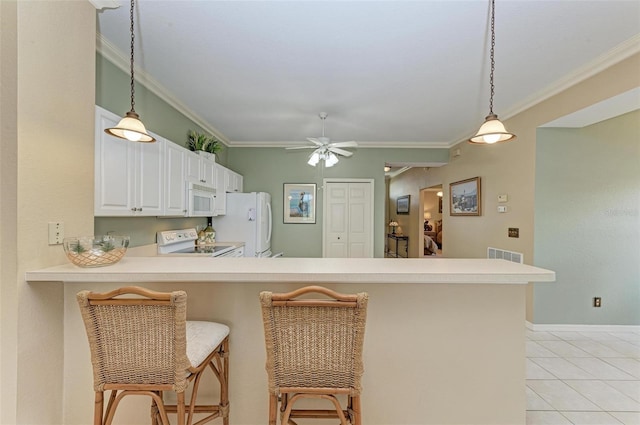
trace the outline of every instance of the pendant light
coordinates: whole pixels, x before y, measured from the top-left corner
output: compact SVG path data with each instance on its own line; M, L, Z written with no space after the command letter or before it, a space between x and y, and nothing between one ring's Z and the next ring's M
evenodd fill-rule
M140 120L138 115L135 111L134 107L135 103L134 98L135 89L134 84L134 0L131 0L130 19L131 44L130 47L130 70L131 78L130 82L131 96L131 109L120 121L116 127L105 129L105 132L116 137L136 142L155 142L155 138L148 134L144 125Z
M475 136L468 140L470 143L479 144L492 144L500 142L504 142L512 140L517 137L513 134L508 132L503 123L499 120L497 115L493 111L494 81L494 75L495 63L494 59L495 41L495 0L491 0L491 41L490 60L491 64L490 81L490 93L489 114Z

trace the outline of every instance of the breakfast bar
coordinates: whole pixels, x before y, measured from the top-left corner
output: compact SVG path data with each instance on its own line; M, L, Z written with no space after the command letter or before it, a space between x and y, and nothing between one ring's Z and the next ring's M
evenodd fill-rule
M65 334L64 424L84 424L91 420L93 413L92 373L88 345L75 298L76 293L84 289L103 292L122 286L137 285L158 291L185 290L188 295L187 315L190 320L213 320L230 326L230 416L232 425L255 425L267 422L268 404L264 341L259 301L260 291L286 292L307 285L322 285L342 293L369 292L369 306L365 337L362 406L364 423L372 425L459 424L525 424L525 292L528 282L553 282L556 274L548 270L501 260L477 259L410 259L400 262L394 259L267 258L228 258L142 257L126 256L117 264L100 268L81 268L68 264L27 272L26 279L31 285L64 284ZM148 400L135 397L120 409L120 423L148 423Z

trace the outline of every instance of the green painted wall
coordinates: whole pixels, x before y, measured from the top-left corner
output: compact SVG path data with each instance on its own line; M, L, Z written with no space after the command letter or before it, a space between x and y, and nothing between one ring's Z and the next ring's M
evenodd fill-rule
M557 279L554 284L534 284L534 316L537 324L565 324L640 325L640 267L638 263L640 248L640 110L581 129L538 129L536 150L535 227L534 245L535 265L556 271ZM602 308L592 308L592 297L602 297Z
M229 168L244 175L244 192L263 191L271 194L274 222L272 249L274 253L283 252L288 257L322 257L322 219L323 197L322 184L323 178L361 178L374 179L374 257L383 257L386 230L385 221L385 195L384 162L439 162L446 163L448 159L448 149L396 149L362 148L356 149L354 155L347 159L342 158L338 164L331 168L311 167L306 162L310 151L288 151L283 148L231 148L228 153ZM283 224L283 183L316 183L318 188L316 224Z

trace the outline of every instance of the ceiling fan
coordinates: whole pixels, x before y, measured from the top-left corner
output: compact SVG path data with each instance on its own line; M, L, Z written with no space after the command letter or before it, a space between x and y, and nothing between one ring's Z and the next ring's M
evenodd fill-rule
M308 164L312 166L316 166L320 160L324 160L325 167L330 167L334 165L338 162L338 155L349 157L354 153L341 148L348 147L357 147L357 143L354 141L340 142L331 142L330 138L325 137L324 126L325 121L328 115L325 111L318 114L322 121L322 136L318 138L308 138L306 139L314 144L311 146L306 146L290 147L285 149L315 149L308 159Z

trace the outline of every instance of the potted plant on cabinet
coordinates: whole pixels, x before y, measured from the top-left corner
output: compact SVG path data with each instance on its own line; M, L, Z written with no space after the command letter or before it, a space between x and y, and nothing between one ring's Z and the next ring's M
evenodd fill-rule
M203 133L191 130L189 130L187 134L187 148L198 153L206 156L215 161L215 154L222 149L222 143L216 136L209 136Z

